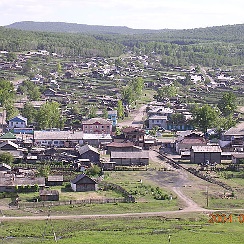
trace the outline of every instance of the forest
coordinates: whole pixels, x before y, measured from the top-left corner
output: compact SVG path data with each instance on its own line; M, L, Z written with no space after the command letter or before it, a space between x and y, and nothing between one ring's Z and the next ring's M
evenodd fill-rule
M137 34L125 34L115 33L112 31L108 34L97 31L93 28L93 33L89 35L89 31L82 33L69 33L67 30L62 33L52 32L51 28L49 32L37 31L27 31L8 28L4 27L0 27L0 50L15 52L19 52L40 49L70 57L92 57L96 56L107 57L117 57L127 52L131 51L137 54L144 55L158 55L162 64L166 66L185 66L191 64L197 64L210 67L241 65L244 61L244 46L243 42L244 36L244 25L235 25L231 26L226 26L203 28L184 30L164 30L152 32L144 29L145 33Z

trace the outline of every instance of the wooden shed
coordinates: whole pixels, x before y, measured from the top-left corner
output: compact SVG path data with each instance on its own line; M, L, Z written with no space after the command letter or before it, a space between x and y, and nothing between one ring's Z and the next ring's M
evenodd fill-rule
M218 163L217 164L221 163L221 154L222 150L221 150L220 146L216 145L210 146L212 145L207 145L203 146L192 146L190 150L191 163L201 164L205 164L207 161L210 165Z
M110 159L111 162L116 162L116 166L130 166L134 165L140 166L144 166L149 164L149 152L147 151L140 151L138 152L111 152Z
M40 190L39 194L40 196L40 200L43 201L59 201L59 192L56 190Z
M64 184L63 183L63 175L51 175L47 177L46 181L46 185L51 186L55 186Z

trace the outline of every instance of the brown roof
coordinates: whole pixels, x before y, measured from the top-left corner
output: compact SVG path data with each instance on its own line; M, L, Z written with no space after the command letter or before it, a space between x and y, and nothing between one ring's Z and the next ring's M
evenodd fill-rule
M111 142L113 143L107 144L107 147L124 148L127 147L132 147L135 145L131 142L121 143L115 142Z
M45 178L43 177L31 177L15 176L14 174L10 174L6 175L6 173L4 178L0 178L0 186L20 186L24 185L24 186L28 185L33 186L37 184L37 185L41 186L45 186Z
M131 127L125 127L125 129L124 127L122 131L125 133L138 132L143 132L144 134L144 130L140 129L141 128Z
M59 191L57 190L40 190L39 192L40 196L53 195L59 195Z
M204 138L185 138L179 143L188 144L197 144L195 143L199 144L203 144L207 142L206 141Z
M106 125L112 125L112 121L101 118L91 118L91 119L84 121L82 121L82 124L85 125L95 124L96 123Z

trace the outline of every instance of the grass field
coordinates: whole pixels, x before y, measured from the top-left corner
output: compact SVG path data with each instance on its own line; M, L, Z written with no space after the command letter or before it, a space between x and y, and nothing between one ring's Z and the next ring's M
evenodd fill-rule
M116 244L154 244L169 243L169 235L170 237L170 243L180 244L184 243L191 244L201 243L202 244L239 244L243 243L244 234L243 229L243 224L238 222L232 223L216 223L212 224L208 222L209 217L205 215L195 215L190 217L184 216L180 218L161 217L139 218L94 219L73 220L25 221L13 221L15 222L5 221L1 221L0 236L2 239L2 243L11 243L15 244L20 243L45 243L80 244L84 243L93 244L107 244L111 243ZM56 234L57 241L54 240L54 233Z

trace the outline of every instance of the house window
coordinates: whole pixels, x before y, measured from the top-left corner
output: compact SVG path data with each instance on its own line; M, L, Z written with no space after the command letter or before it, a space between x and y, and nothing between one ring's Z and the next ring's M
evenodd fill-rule
M85 127L86 128L88 128L87 124Z
M96 124L96 129L98 129L98 126Z

